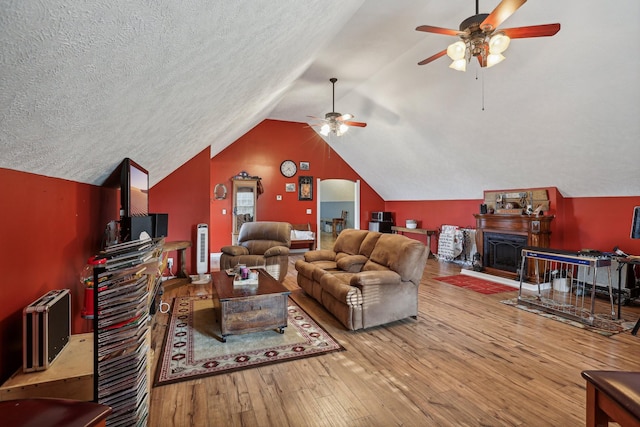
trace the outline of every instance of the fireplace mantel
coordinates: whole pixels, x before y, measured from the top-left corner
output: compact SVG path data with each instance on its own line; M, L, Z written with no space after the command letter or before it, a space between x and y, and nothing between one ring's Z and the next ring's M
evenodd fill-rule
M554 216L549 215L545 216L537 216L512 214L474 214L476 221L476 243L478 251L484 260L484 233L490 233L513 234L527 237L527 246L546 248L550 248L550 226ZM500 270L485 266L486 272L491 274L514 279L518 278L516 273Z

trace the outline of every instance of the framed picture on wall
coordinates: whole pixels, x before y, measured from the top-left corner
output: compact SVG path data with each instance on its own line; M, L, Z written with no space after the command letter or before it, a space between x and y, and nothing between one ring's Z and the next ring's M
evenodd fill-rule
M299 190L299 200L313 200L313 176L300 176L298 184Z
M300 164L300 171L309 170L310 166L310 163L306 161L301 161Z
M285 186L285 191L288 192L295 192L296 190L296 184L294 183L286 183Z

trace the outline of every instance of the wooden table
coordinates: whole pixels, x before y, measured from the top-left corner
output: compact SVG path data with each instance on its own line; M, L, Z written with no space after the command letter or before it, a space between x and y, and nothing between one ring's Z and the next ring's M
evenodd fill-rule
M586 381L586 427L607 426L610 420L624 426L640 426L640 372L616 371L584 371L580 374Z
M226 342L226 335L237 334L276 329L282 334L287 324L288 297L291 292L262 269L258 269L258 278L258 285L233 285L233 276L227 275L225 271L212 272L212 279L214 292L213 299L216 320L220 327L221 342Z
M165 242L163 248L163 252L165 253L174 251L178 251L179 253L180 262L178 271L176 274L176 278L181 280L177 283L172 283L172 285L177 285L185 283L190 283L191 279L186 270L186 249L191 247L192 243L189 241L173 241L171 242Z
M426 244L431 254L431 236L436 234L437 230L424 229L418 228L411 228L396 226L391 227L392 232L398 233L402 234L407 233L419 234L426 235L427 242Z
M0 409L3 425L19 427L51 426L70 427L100 427L106 425L106 418L113 411L109 406L92 402L88 402L64 399L27 399L13 400L0 402Z
M20 367L0 388L0 401L9 400L41 397L71 399L88 401L93 399L93 333L71 335L69 343L47 370L25 373Z

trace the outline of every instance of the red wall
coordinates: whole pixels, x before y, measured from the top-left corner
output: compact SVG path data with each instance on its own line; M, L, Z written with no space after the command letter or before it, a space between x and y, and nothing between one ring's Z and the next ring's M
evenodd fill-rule
M228 197L224 200L211 200L210 229L211 252L218 252L222 246L230 244L232 223L231 215L232 207L230 178L245 170L250 176L260 176L265 192L258 198L257 219L264 221L284 221L296 224L311 222L313 229L317 231L316 216L317 191L315 179L336 179L361 180L361 228L367 228L368 220L371 211L383 210L384 203L380 196L339 156L307 125L303 123L265 120L224 150L211 159L211 190L218 183L224 183L229 190ZM285 193L285 183L295 182L298 190L298 179L301 175L314 177L314 201L298 201L298 193ZM300 171L292 178L285 178L279 171L280 164L287 159L295 161L298 166L301 161L308 161L311 168L307 171ZM276 195L282 195L282 201L276 200ZM312 209L312 214L307 214L306 209ZM221 213L226 208L226 214Z
M196 242L197 225L201 223L208 223L211 192L209 183L210 151L208 147L151 188L149 196L149 212L156 213L168 213L168 235L165 241L185 241ZM188 271L195 275L197 258L193 247L186 249L186 266ZM177 252L170 252L168 256L173 257L176 262L173 271L175 275L179 260Z
M117 218L118 202L114 191L90 185L0 168L0 187L4 190L0 212L0 254L2 277L0 296L0 383L20 367L22 355L22 309L51 289L70 288L72 292L72 333L89 332L91 324L80 317L84 290L78 279L88 257L98 251L106 222ZM223 182L230 188L230 178L242 170L261 177L265 191L258 202L258 219L287 221L293 223L315 222L315 201L297 201L297 193L284 192L285 182L297 182L298 175L305 174L325 179L336 178L355 180L361 178L306 124L265 120L211 160L207 148L150 189L150 212L169 213L169 240L194 240L197 223L209 222L211 251L215 252L231 241L231 200L214 200L211 194L216 183ZM615 245L631 254L640 254L640 239L633 240L629 238L633 207L640 206L640 197L564 198L556 196L556 224L562 228L552 234L552 245L560 249L588 249L611 250ZM361 220L362 228L366 228L370 211L386 210L395 212L396 224L403 224L406 219L418 219L423 228L438 228L444 224L474 226L473 213L478 212L482 195L476 200L416 201L383 201L366 183L362 181ZM298 173L293 179L286 179L279 173L279 164L286 159L310 162L310 171ZM195 272L195 262L189 249L187 267ZM283 201L276 201L276 194L283 195ZM314 210L312 216L305 213L307 208ZM432 250L438 249L434 238ZM227 208L227 216L220 212Z
M79 276L89 256L96 253L99 248L105 225L111 218L102 210L106 203L116 203L114 191L90 185L0 168L0 177L3 205L0 211L0 254L2 277L0 288L0 365L0 382L4 380L22 365L22 309L50 290L70 288L72 296L72 333L81 333L89 331L91 327L90 321L82 319L80 315L84 300L84 287L80 284ZM112 210L117 214L117 207Z
M640 197L595 197L593 198L571 198L565 199L565 222L563 223L565 240L564 242L567 249L580 249L584 248L611 251L616 245L626 253L640 255L640 239L631 239L630 235L634 206L640 206Z
M568 250L592 249L611 252L615 245L629 254L640 254L640 239L631 239L630 234L633 208L640 205L640 197L574 198L550 197L552 209L549 214L557 215L552 224L551 247ZM384 209L395 213L396 224L401 225L408 219L419 219L421 228L438 229L443 225L454 225L475 228L475 219L472 214L479 212L479 204L484 202L482 198L477 200L413 201L387 201ZM432 239L432 251L437 252L437 239ZM411 235L414 237L426 242L426 238L416 235ZM555 203L562 205L557 210L553 209Z

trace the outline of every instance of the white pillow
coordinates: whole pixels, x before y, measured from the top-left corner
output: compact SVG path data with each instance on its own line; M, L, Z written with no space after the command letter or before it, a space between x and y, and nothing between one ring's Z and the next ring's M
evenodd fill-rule
M310 231L292 230L291 233L291 240L314 240L315 238L315 233Z

